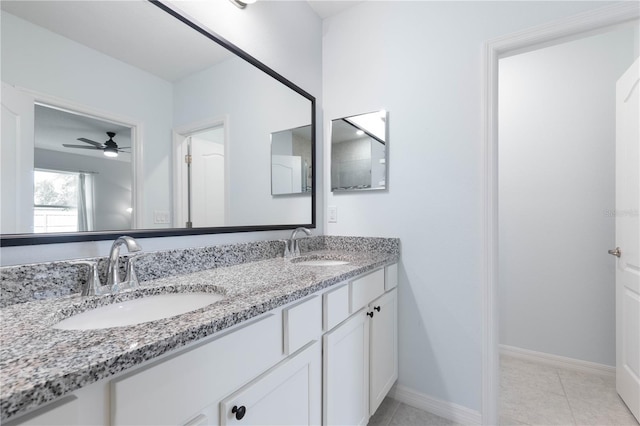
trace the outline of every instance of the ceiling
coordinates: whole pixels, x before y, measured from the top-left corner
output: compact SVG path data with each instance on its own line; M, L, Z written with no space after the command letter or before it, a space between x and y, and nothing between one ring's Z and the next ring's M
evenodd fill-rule
M331 17L338 14L347 9L355 5L363 2L363 0L346 0L342 1L328 0L309 0L307 2L319 17L323 19Z
M169 82L175 81L216 64L233 56L230 52L193 30L147 1L93 1L1 0L0 5L3 12L7 12L126 63L155 75ZM162 49L148 48L151 46L162 46ZM102 19L94 19L97 15Z
M97 149L84 149L63 147L62 144L82 145L92 146L77 140L82 137L99 143L103 143L108 140L107 131L117 133L113 139L119 147L131 147L131 129L126 127L93 118L39 105L35 107L35 123L34 136L36 148L107 159L102 151ZM120 152L117 158L108 158L108 161L131 161L131 154Z

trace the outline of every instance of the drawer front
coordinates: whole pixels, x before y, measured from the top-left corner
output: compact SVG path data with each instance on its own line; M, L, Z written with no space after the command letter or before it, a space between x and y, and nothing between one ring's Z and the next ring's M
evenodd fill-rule
M29 414L22 416L17 419L4 423L5 426L17 426L46 425L50 426L59 425L66 425L79 424L79 410L82 408L80 402L76 396L70 395L58 401L36 410Z
M385 291L387 291L397 287L398 283L398 264L394 263L385 267Z
M152 365L144 369L111 381L111 423L117 425L142 425L181 424L193 419L194 415L205 407L221 399L232 391L264 371L282 359L282 325L280 315L269 314L263 318L239 328L231 330L217 339Z
M320 337L322 333L322 300L320 296L316 295L283 310L284 344L284 351L285 355L289 355L301 348L309 342Z
M346 284L336 289L328 292L323 295L324 302L323 323L324 331L328 331L346 319L347 319L350 314L349 297L349 285Z
M379 269L360 278L353 280L350 285L350 307L352 313L357 311L366 306L370 302L384 293L385 273L384 269Z

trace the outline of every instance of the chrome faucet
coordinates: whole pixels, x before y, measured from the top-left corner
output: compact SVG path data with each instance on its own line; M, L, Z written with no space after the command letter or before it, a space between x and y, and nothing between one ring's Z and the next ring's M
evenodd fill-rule
M133 238L128 236L121 236L114 241L111 247L107 268L107 287L110 288L112 293L117 293L122 289L119 274L119 263L120 247L125 244L129 252L137 252L141 250L141 248ZM127 286L135 286L135 283L128 282ZM127 276L129 280L131 276L128 270ZM131 269L133 269L133 264L131 264ZM131 258L128 262L132 262Z
M291 258L300 256L300 251L298 241L298 232L304 232L307 236L311 236L311 232L308 228L300 227L294 230L291 235L290 239L285 241L285 247L284 258Z

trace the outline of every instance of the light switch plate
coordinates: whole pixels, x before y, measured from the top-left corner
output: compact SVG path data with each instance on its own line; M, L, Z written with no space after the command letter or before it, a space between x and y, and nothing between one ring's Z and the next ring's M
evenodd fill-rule
M338 219L337 218L337 206L328 206L328 222L331 223L337 223Z

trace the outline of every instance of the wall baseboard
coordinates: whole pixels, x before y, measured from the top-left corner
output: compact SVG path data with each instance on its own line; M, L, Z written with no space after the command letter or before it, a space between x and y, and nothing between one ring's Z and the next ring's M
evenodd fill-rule
M524 360L538 363L558 368L561 368L598 375L615 377L615 367L597 363L586 361L545 353L500 344L500 354L505 355Z
M482 417L479 411L473 410L460 405L442 400L423 394L404 386L396 384L391 389L388 396L398 401L408 405L431 413L450 420L457 423L468 425L480 425L482 422Z

